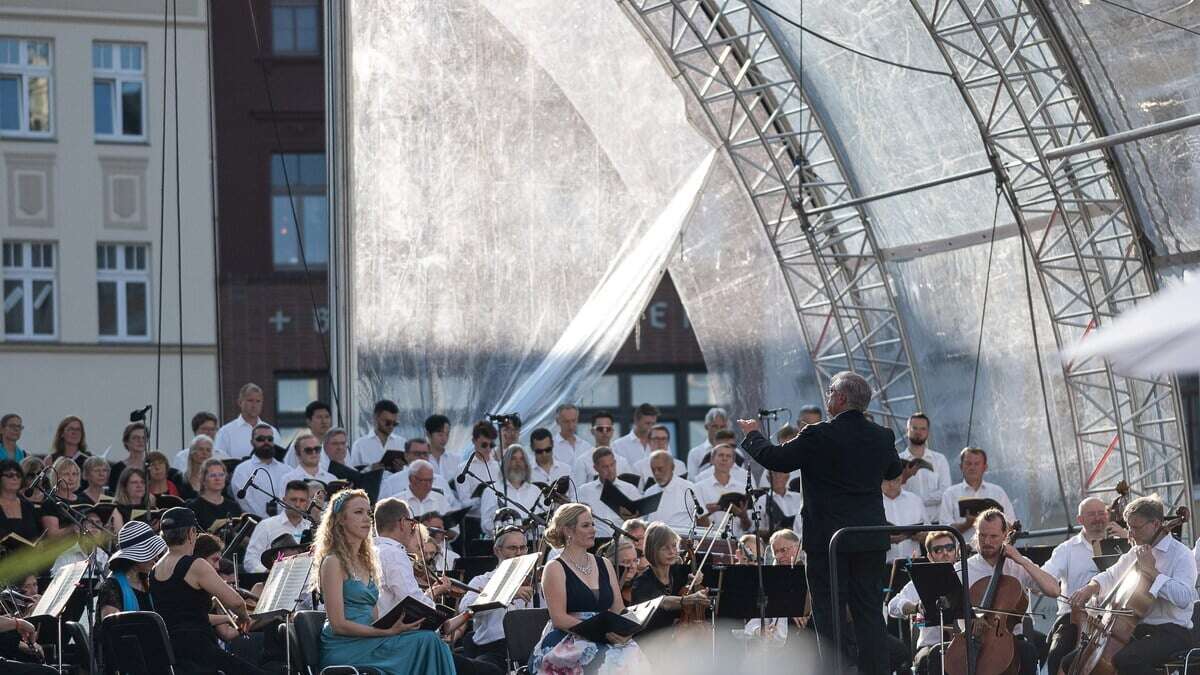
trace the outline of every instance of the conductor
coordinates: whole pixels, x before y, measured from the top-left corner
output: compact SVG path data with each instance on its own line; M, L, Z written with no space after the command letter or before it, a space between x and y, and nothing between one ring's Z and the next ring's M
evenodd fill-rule
M807 555L806 575L811 592L813 616L827 673L832 669L832 654L826 646L832 644L834 613L830 600L829 547L831 536L842 527L886 524L879 484L917 469L908 469L895 450L893 431L867 420L864 414L873 393L865 378L847 371L832 376L825 403L832 420L806 426L799 435L782 445L774 445L758 431L757 420L738 420L739 427L746 434L741 447L763 467L775 471L801 470L803 497L802 519L803 547ZM885 533L841 538L838 548L838 573L840 597L849 605L857 650L859 673L882 675L888 671L887 650L879 648L884 643L883 596L883 572L889 541Z

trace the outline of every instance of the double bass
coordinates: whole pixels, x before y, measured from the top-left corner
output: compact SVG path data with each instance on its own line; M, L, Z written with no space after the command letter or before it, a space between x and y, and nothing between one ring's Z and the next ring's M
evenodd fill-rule
M1018 675L1020 668L1020 657L1017 651L1012 630L1022 619L1028 607L1028 598L1020 582L1014 577L1003 573L1006 556L1002 545L992 576L973 582L970 589L972 608L976 613L971 625L971 634L960 633L953 638L945 653L945 671L950 675L966 675L969 653L974 657L976 675ZM1020 522L1014 522L1005 539L1005 544L1011 544L1021 527Z
M1099 617L1087 615L1086 608L1072 606L1071 621L1080 627L1080 648L1066 675L1117 675L1112 659L1131 641L1135 627L1152 609L1155 597L1148 591L1155 580L1140 573L1135 563L1127 569L1099 606L1101 613ZM1164 521L1149 546L1153 547L1188 520L1189 514L1187 507L1179 507L1174 518Z

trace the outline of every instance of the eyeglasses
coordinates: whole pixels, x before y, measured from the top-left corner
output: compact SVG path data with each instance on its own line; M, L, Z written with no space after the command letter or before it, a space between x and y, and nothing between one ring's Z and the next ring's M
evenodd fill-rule
M951 543L949 544L928 546L928 551L931 553L948 553L954 551L957 544Z
M302 451L306 454L318 454L321 450L320 446L313 446L315 447L304 448Z
M534 453L538 455L549 454L553 452L553 447L549 447L551 448L534 449Z
M594 430L602 432L610 432L615 428L610 425L605 426L597 425L592 427Z
M255 442L271 442L275 439L270 435L261 435L259 436L255 436L254 439Z
M479 442L479 447L484 448L492 448L496 445L493 442L489 441Z

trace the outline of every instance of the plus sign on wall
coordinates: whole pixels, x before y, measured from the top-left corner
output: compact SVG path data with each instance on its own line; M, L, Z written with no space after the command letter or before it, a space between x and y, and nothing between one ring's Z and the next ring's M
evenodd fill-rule
M276 333L280 333L283 332L285 326L293 320L290 317L283 313L282 309L277 309L275 313L268 319L268 322L274 325Z

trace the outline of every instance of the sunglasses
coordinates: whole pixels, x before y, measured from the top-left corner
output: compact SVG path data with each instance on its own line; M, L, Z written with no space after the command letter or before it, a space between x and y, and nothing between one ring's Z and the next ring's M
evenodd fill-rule
M274 440L274 437L270 435L262 435L258 436L255 436L254 439L255 442L270 442Z
M496 445L493 442L489 441L485 441L478 444L482 448L492 448Z
M553 448L534 449L534 453L538 455L549 454L553 453Z
M317 454L321 452L320 445L315 447L304 448L303 451L306 454Z
M956 544L952 543L948 544L930 546L927 550L931 553L947 553L951 552L956 549Z
M610 432L615 428L612 426L602 426L598 425L592 427L594 430L604 432Z

